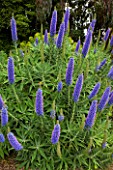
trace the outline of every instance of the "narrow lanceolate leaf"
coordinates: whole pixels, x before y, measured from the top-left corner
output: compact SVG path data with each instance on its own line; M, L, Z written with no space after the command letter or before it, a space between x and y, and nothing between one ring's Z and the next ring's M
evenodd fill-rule
M89 96L87 97L90 99L92 99L98 92L100 88L101 83L99 81L94 87Z
M66 72L66 78L65 79L66 83L68 86L72 84L72 79L74 68L74 58L70 58L68 64Z
M92 103L90 107L90 109L85 122L85 126L84 127L89 129L90 128L93 126L96 114L97 108L97 100L93 100L95 101L92 101Z
M82 53L83 57L85 58L89 50L91 42L92 42L92 32L93 31L89 30L86 36L86 38L83 46Z
M83 74L80 74L77 80L76 84L74 88L73 98L74 102L78 102L82 88L83 84Z
M55 9L52 14L52 17L50 27L50 36L52 37L56 34L56 30L57 18L57 11Z
M60 124L56 124L54 127L53 132L52 130L51 143L54 144L58 143L60 135Z
M8 68L7 66L8 74L8 79L10 84L13 84L15 80L14 75L14 62L12 57L9 57L8 60Z
M43 90L39 89L38 90L36 93L36 97L35 106L35 110L37 114L37 115L42 116L43 114L43 100L42 91Z
M104 92L102 96L98 105L98 110L101 111L104 109L109 99L110 91L111 87L107 87Z
M18 40L17 33L16 21L13 16L11 19L11 30L12 40L15 42Z
M8 123L8 112L6 107L2 107L1 116L1 125L4 126Z
M7 135L8 140L12 147L17 151L24 149L23 148L23 147L18 141L12 132L9 132Z

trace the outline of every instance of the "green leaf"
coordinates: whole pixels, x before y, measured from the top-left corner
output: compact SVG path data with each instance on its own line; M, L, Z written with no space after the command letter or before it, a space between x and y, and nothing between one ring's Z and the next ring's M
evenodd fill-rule
M31 163L34 161L38 153L37 154L37 150L35 150L32 156Z

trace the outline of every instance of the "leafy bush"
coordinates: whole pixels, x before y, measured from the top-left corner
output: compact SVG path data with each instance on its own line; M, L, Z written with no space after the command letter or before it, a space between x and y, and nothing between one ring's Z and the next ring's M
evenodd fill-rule
M30 168L33 170L37 169L49 170L53 169L62 170L60 169L70 170L78 168L81 169L92 169L103 168L109 164L112 160L113 146L113 138L112 131L113 127L112 118L112 105L108 104L109 93L104 94L107 87L111 87L112 91L112 76L109 72L109 79L107 75L112 65L109 52L103 51L103 44L99 47L97 42L95 51L95 45L90 44L90 51L88 52L89 47L86 43L91 42L87 40L89 36L86 37L84 47L88 54L85 56L81 48L76 54L68 36L68 31L64 33L61 29L58 34L60 38L58 43L58 39L54 42L54 36L49 38L49 44L45 44L42 35L37 45L34 38L27 44L21 45L23 51L15 46L15 48L11 50L10 55L14 62L14 70L15 74L14 83L8 80L13 71L8 72L8 77L7 74L7 56L2 50L0 60L2 73L0 76L0 93L4 102L4 107L8 107L9 120L7 126L1 126L1 132L6 136L9 131L13 132L23 147L23 150L18 151L16 159L20 162L18 169L24 166L26 170ZM0 154L1 158L4 158L4 154L8 154L12 150L6 138L6 142L1 143ZM101 84L98 94L94 98L90 99L88 97L94 87L99 81ZM61 129L60 139L57 133L53 132L56 134L54 144L51 140L52 133L55 125L60 125ZM98 107L93 105L96 100L102 107L101 112ZM43 116L39 116L40 106L42 110L44 105L44 111ZM36 100L36 92L41 89L42 94L38 95ZM74 63L71 63L68 69L70 58L73 58ZM61 44L60 48L55 47L57 43ZM106 57L107 61L103 64L101 63ZM69 84L66 84L66 75L67 75ZM77 100L73 99L73 95L76 95ZM80 75L82 75L82 82L80 79ZM90 126L86 124L86 119ZM73 75L73 79L69 76ZM61 82L60 86L56 86ZM13 69L13 65L12 67L9 69ZM98 108L96 113L96 107Z

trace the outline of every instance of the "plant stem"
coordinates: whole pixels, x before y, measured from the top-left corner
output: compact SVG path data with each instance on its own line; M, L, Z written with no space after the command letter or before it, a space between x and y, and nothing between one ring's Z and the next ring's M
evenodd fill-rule
M68 86L68 108L69 110L70 102L70 86Z
M43 40L43 35L42 37L43 33L43 24L41 22L41 47L40 51L41 55L41 62L44 63L44 53Z
M76 103L74 101L73 108L72 116L70 122L71 124L74 118L75 113Z
M11 86L14 93L16 99L19 104L21 103L17 94L16 91L14 84L11 85Z

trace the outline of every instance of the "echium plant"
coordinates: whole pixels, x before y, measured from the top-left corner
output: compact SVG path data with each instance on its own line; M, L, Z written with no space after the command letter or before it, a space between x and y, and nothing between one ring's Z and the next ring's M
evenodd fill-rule
M73 73L74 69L74 58L70 58L68 64L66 72L66 78L65 79L66 83L68 86L72 84Z
M20 144L12 132L9 132L7 135L7 137L9 141L9 142L13 148L17 151L21 150L22 149L23 149L22 145Z
M68 6L65 12L64 17L65 29L65 33L67 31L69 22L70 14L70 8L69 10Z
M90 99L92 99L98 92L100 88L101 83L99 81L94 87L89 96L87 97Z
M74 102L78 102L82 88L83 84L83 74L80 74L77 80L76 84L74 88L73 98Z
M4 126L8 123L8 112L6 107L2 107L1 114L1 125Z
M80 39L79 39L76 46L75 51L75 52L77 55L80 47L80 43L81 43Z
M61 48L62 46L64 36L65 26L64 22L60 25L60 29L59 30L57 39L56 44L57 48Z
M104 37L104 41L107 41L108 38L110 33L110 28L108 28L106 32Z
M85 58L89 50L92 40L92 31L90 29L87 33L83 47L82 52L83 57Z
M7 71L8 69L8 79L10 84L13 84L15 80L14 75L14 62L12 57L9 57L8 62Z
M57 20L57 11L55 9L52 14L52 17L50 27L50 36L52 37L56 34L56 30Z
M16 149L15 155L18 165L18 169L24 167L24 169L60 170L61 169L69 170L82 169L102 169L112 161L113 147L113 135L112 131L113 127L112 118L113 94L113 68L108 54L111 52L111 45L107 53L102 51L103 45L98 46L92 43L92 38L96 20L92 20L84 44L78 40L75 51L75 44L66 32L68 28L70 10L67 8L59 30L56 31L57 17L57 10L55 9L52 16L50 28L50 32L45 31L44 35L41 39L39 33L34 37L32 42L23 43L16 49L17 53L12 49L7 64L7 56L0 52L1 58L1 63L2 73L0 76L0 114L1 118L0 141L0 158L1 158L10 151L11 147L13 148L12 152ZM38 2L46 8L46 1L38 0ZM98 71L95 71L95 66L98 61ZM21 49L24 55L17 52ZM43 63L41 59L41 53L43 54ZM88 53L90 49L90 55L86 58ZM94 56L94 49L97 50ZM78 55L74 55L76 51ZM17 56L19 60L15 60ZM15 96L17 100L14 99L14 94ZM82 51L80 48L81 44Z
M104 92L98 105L98 110L101 111L103 110L107 103L109 98L111 87L107 87Z
M97 109L97 101L95 100L93 101L92 102L92 103L90 107L90 109L85 122L85 128L89 128L88 129L92 127L94 123L95 118Z
M37 114L38 115L42 116L44 112L43 109L43 100L42 91L43 90L39 89L38 90L36 93L36 97L35 106L35 110Z
M16 21L14 17L12 15L11 22L11 30L12 40L15 42L18 40L17 33Z

